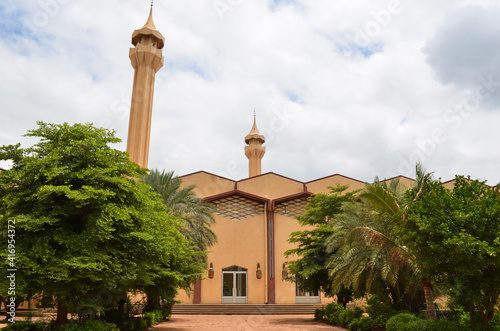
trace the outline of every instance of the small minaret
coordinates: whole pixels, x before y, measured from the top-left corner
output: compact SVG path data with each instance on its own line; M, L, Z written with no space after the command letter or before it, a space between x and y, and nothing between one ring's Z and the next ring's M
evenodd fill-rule
M148 163L153 100L155 79L156 72L163 66L164 59L162 55L162 50L165 40L161 33L157 31L153 21L152 14L153 6L151 6L149 17L145 25L139 30L135 30L132 36L132 44L136 47L130 48L129 55L132 65L135 71L134 76L127 146L127 151L130 155L130 159L143 167L148 168Z
M254 115L254 123L252 129L249 134L245 138L245 143L249 145L245 147L245 154L249 160L249 177L253 177L257 176L261 174L261 160L265 153L266 148L261 144L265 143L265 137L259 132L257 128L255 114Z

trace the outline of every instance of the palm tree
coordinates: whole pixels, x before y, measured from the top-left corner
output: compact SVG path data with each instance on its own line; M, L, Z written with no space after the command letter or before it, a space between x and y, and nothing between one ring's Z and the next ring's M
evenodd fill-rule
M414 184L409 190L404 188L397 179L387 182L380 182L377 177L373 184L367 184L360 196L364 203L364 207L348 207L345 214L341 217L334 220L338 233L329 239L329 246L332 251L340 246L338 253L333 256L330 262L331 269L330 273L336 284L360 286L363 281L368 291L378 291L372 286L385 282L391 286L393 299L407 292L408 285L415 281L415 276L420 282L423 289L429 317L433 320L437 319L432 296L433 291L431 282L426 278L421 276L414 257L405 246L395 235L395 228L405 223L407 216L408 196L415 200L420 196L426 185L431 179L431 174L427 173L421 165L417 163L416 170L416 180Z
M428 173L420 163L416 163L416 179L411 188L406 189L401 186L398 181L393 180L388 188L385 182L381 183L377 178L373 184L365 186L366 191L360 196L367 200L371 205L375 207L378 213L382 215L387 215L390 221L402 224L406 223L407 219L407 213L409 202L409 196L413 201L417 200L425 189L426 185L432 180L432 173ZM421 277L420 279L424 292L428 315L431 320L436 320L437 316L433 299L433 287L431 281L425 277ZM413 256L411 259L414 260Z
M377 295L381 298L390 296L392 306L398 310L403 309L413 311L417 310L423 302L422 294L418 287L413 286L415 282L416 269L405 248L394 235L390 223L385 221L368 204L346 204L344 208L344 213L332 222L336 232L328 239L327 246L330 251L336 251L328 261L328 265L334 288L342 286L351 287L357 292L365 291Z
M196 247L201 251L205 251L217 242L217 238L214 232L209 228L216 222L212 214L213 209L210 204L202 202L200 197L196 196L193 191L196 186L192 185L181 189L182 180L179 177L175 176L173 171L167 172L154 169L147 175L141 177L141 180L152 187L161 197L164 203L170 210L171 215L183 220L184 224L179 230L187 239L191 240Z

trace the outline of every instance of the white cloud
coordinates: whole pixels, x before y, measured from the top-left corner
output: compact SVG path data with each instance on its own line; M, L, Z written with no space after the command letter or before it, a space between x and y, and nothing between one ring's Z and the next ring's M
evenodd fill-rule
M500 68L498 64L500 57L500 42L497 37L500 33L500 8L485 8L481 6L470 5L447 14L442 25L438 27L436 34L432 37L424 48L424 52L427 56L427 60L434 70L438 79L446 84L454 84L461 87L473 87L478 84L478 77L486 77L492 75L500 79Z
M460 0L451 2L419 1L276 1L264 0L218 1L229 5L222 14L214 8L215 1L192 0L188 2L156 2L154 12L155 25L165 37L165 65L157 75L149 166L184 174L204 170L238 179L247 177L247 161L243 151L243 138L250 131L255 107L259 129L266 135L267 152L263 160L263 169L306 181L336 173L368 181L376 175L387 177L398 174L411 175L411 163L420 156L428 168L447 181L457 173L488 179L492 184L500 181L497 166L500 162L500 154L493 143L497 141L498 112L491 112L500 99L494 94L467 108L478 78L499 74L498 12L493 1ZM40 119L49 122L89 122L116 129L119 137L126 141L133 72L128 56L132 31L144 25L149 9L146 4L131 1L3 0L0 6L3 21L0 25L0 107L1 111L0 144L13 144ZM370 38L364 46L356 41L360 31ZM435 140L436 132L442 132L442 139Z

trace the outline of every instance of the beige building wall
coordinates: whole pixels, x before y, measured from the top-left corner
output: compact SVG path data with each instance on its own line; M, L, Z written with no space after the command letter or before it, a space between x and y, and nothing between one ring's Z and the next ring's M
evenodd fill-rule
M305 183L272 173L268 173L242 180L235 181L205 172L196 172L182 177L182 186L196 185L195 192L205 200L221 207L225 199L237 197L243 201L252 201L260 208L254 215L237 220L231 219L226 215L215 215L217 223L213 228L218 237L218 243L209 249L208 265L212 264L214 269L214 278L210 279L205 275L199 291L200 303L217 304L222 302L222 269L234 265L248 269L248 303L266 303L269 299L270 288L269 272L269 218L273 221L274 291L273 289L275 304L292 304L296 302L296 289L294 283L283 280L283 264L297 258L293 256L286 258L283 253L295 246L288 241L292 232L312 229L312 227L302 227L295 217L305 210L307 196L314 194L331 192L330 188L339 185L349 185L348 191L363 189L365 183L354 179L337 174ZM189 295L182 290L177 299L184 303L194 303L195 289ZM403 176L399 176L386 181L398 179L403 187L411 187L415 180ZM229 207L225 206L225 212L232 207L237 215L245 206L236 204ZM261 280L256 278L257 263L259 263L263 276ZM325 304L335 300L331 298L320 297L321 303ZM452 189L455 179L444 183L445 187Z
M205 276L198 286L199 303L222 303L222 269L234 265L248 269L248 303L262 303L291 304L296 303L296 292L295 283L283 281L283 264L295 257L285 258L284 253L295 246L287 242L292 232L305 230L312 227L302 227L295 217L303 213L305 209L307 197L314 194L331 192L330 188L339 185L348 185L347 191L364 189L365 183L348 177L337 174L305 183L273 173L267 173L238 181L231 180L205 172L197 172L182 177L183 186L196 185L195 192L207 201L217 206L215 232L220 242L211 248L208 257L208 264L212 263L214 270L214 279L209 279ZM398 179L403 187L411 187L415 180L403 176L399 176L386 181ZM185 303L195 303L195 288L190 297L183 293L177 298ZM256 278L257 263L259 263L263 276L261 280ZM231 219L233 215L238 215L246 210L252 215L235 216L242 219ZM330 303L334 299L321 297L321 303ZM273 276L270 275L270 260L272 250ZM443 183L448 188L452 189L454 181ZM225 205L229 199L233 205ZM258 213L254 210L257 205Z
M297 220L283 215L275 214L275 228L276 268L276 276L279 280L276 285L276 303L278 304L295 303L295 283L284 281L282 280L283 270L283 264L286 262L294 259L293 257L287 258L283 255L287 250L295 248L295 245L288 243L287 241L292 232L309 229L306 227L301 227Z
M237 189L257 196L272 200L282 197L291 196L291 195L304 192L304 184L300 182L291 179L272 173L269 173L243 180L237 183Z
M338 185L343 186L347 185L349 186L347 190L348 192L351 191L361 189L364 187L365 183L351 178L336 174L331 176L326 177L306 183L308 191L315 194L322 193L330 193L331 191L330 187L335 187Z
M222 269L234 266L238 266L248 270L248 303L261 303L265 302L265 278L259 279L256 278L257 265L259 263L264 275L266 271L265 265L266 257L264 210L262 210L262 214L252 217L236 221L228 219L224 217L216 216L217 225L214 228L215 233L225 234L218 237L218 243L210 249L207 259L209 266L212 262L214 270L214 279L207 279L202 282L201 295L203 303L221 303L222 297Z
M248 270L248 303L259 303L274 302L278 304L292 304L296 302L296 289L294 283L283 280L283 265L287 260L284 255L285 251L294 247L288 240L292 232L305 230L294 217L305 211L307 197L312 193L329 192L328 186L349 185L351 190L363 187L363 183L343 176L337 175L306 183L298 181L273 173L268 173L239 181L234 181L204 172L198 172L181 177L183 187L196 184L195 193L216 207L215 216L217 223L213 228L218 237L218 243L211 248L207 258L208 267L212 264L215 276L210 280L206 275L190 295L181 292L177 299L184 303L201 303L214 304L222 302L222 269L235 265ZM262 279L256 278L257 264L259 264L262 271ZM272 251L273 275L270 275L270 251ZM321 298L322 303L329 303L332 299ZM270 232L272 232L272 250L270 250ZM246 212L251 213L249 217L239 215ZM229 199L232 205L226 205ZM198 295L200 302L195 302ZM249 208L247 204L254 205Z
M195 185L194 193L198 196L204 198L213 196L234 190L236 182L225 178L202 171L182 176L182 187L186 187L188 186Z

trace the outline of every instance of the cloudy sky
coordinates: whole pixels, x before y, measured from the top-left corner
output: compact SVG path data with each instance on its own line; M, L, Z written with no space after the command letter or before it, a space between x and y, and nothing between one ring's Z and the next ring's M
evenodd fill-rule
M251 129L255 108L259 130L266 136L266 154L262 162L262 172L275 172L304 182L337 173L370 182L376 176L387 178L400 174L413 177L414 162L419 161L445 181L462 174L486 180L492 185L500 182L500 3L492 0L416 1L404 0L156 0L154 8L154 22L166 39L164 51L165 65L157 74L149 167L172 170L181 175L203 170L233 179L248 177L248 162L244 154L244 138ZM145 24L149 11L149 0L1 0L0 8L0 145L20 142L26 147L34 143L21 135L36 127L36 120L55 123L92 122L96 125L114 129L124 142L115 148L125 150L133 74L128 55L132 32Z

